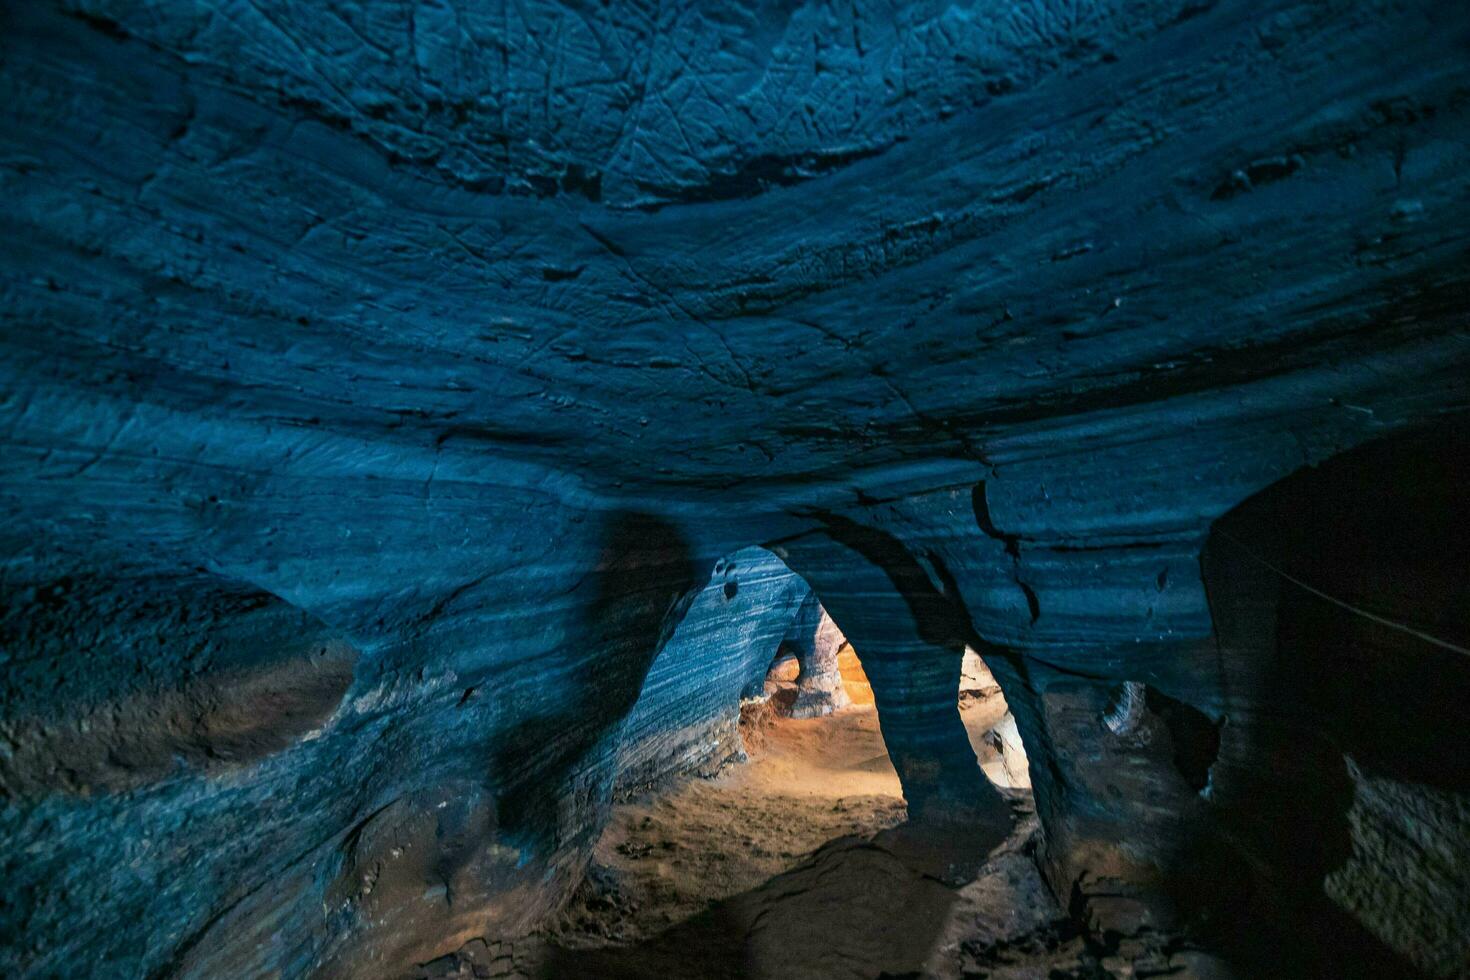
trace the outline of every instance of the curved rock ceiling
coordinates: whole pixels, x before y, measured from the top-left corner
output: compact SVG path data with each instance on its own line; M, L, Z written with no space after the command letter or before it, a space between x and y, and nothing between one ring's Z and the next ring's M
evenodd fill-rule
M970 3L638 2L36 0L0 11L0 224L0 585L0 972L39 978L108 963L116 976L395 976L467 942L535 929L576 886L613 795L728 760L740 689L761 673L813 593L863 657L909 809L991 831L1007 821L954 712L962 650L978 649L1004 689L1031 764L1050 887L1096 934L1193 928L1225 949L1283 934L1345 974L1464 976L1470 895L1465 783L1422 737L1466 684L1464 411L1470 404L1470 15L1437 0L976 0ZM1394 696L1385 725L1368 691L1335 682L1326 635Z

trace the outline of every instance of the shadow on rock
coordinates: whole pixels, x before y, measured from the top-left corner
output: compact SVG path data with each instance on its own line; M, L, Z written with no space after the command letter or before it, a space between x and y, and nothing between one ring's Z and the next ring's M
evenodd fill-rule
M879 834L872 842L850 836L833 840L815 852L807 862L753 890L723 901L646 943L608 950L549 950L537 975L547 979L572 977L635 978L782 978L788 980L918 975L932 955L958 896L954 888L972 878L994 849L1006 839L1011 828L927 821L905 824Z

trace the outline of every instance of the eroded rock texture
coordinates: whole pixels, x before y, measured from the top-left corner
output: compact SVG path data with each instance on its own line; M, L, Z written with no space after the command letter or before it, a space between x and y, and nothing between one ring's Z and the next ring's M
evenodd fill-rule
M809 587L768 550L751 546L716 562L712 576L650 668L638 700L625 722L618 762L618 788L625 793L637 792L677 774L710 774L745 753L738 727L742 693L760 687L771 661L786 636L804 637L808 647L817 628L800 615L810 607L822 611Z
M851 700L844 687L838 653L847 641L814 592L808 592L808 597L791 623L777 655L789 657L795 668L793 698L785 713L791 717L804 718L823 716L850 704ZM773 673L780 669L780 663L771 665Z
M810 589L861 655L910 813L998 841L1010 826L1003 798L981 777L955 709L964 649L979 651L1003 688L1031 764L1048 886L1093 934L1182 929L1210 939L1256 975L1467 975L1463 713L1467 668L1463 411L1469 403L1470 15L1440 0L982 0L956 4L428 2L37 0L0 11L0 223L0 604L0 973L50 977L105 963L115 976L396 976L466 946L532 930L571 893L614 795L733 755L730 707L774 654Z

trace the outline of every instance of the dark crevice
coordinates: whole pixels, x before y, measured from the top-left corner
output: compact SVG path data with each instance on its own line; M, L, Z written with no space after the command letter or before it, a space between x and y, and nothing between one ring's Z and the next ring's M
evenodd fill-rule
M1039 598L1033 588L1025 582L1017 579L1017 584L1025 596L1030 618L1030 624L1035 625L1041 614L1041 608Z
M1174 699L1151 687L1146 692L1146 702L1149 710L1164 721L1170 733L1175 767L1191 788L1197 792L1203 790L1209 783L1211 770L1219 755L1223 722L1215 722L1194 706Z
M989 486L985 480L974 485L971 495L972 507L978 528L989 537L1004 543L1006 550L1013 558L1018 557L1020 536L1001 531L994 522L990 509L987 495Z
M841 150L823 150L794 154L760 154L746 158L732 169L713 171L703 183L690 185L670 185L639 181L638 188L658 200L639 205L639 210L656 211L671 204L698 204L752 198L778 187L791 187L834 172L859 161L881 155L894 145L890 143L882 146Z
M972 488L972 507L977 525L981 531L989 537L1004 543L1006 553L1011 557L1012 577L1024 596L1030 619L1030 625L1034 626L1041 616L1041 607L1039 597L1034 588L1020 578L1020 536L1001 531L994 522L987 497L988 485L986 481L981 481Z

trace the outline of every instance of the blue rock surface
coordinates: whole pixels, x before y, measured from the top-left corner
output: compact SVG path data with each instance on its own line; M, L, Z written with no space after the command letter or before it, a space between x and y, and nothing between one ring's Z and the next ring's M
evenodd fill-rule
M954 705L963 648L979 650L1006 692L1031 763L1050 887L1094 934L1189 929L1226 949L1263 945L1309 975L1466 975L1470 839L1455 714L1467 681L1464 417L1470 398L1470 8L1437 0L990 0L909 3L367 0L363 2L36 0L0 10L0 831L0 972L8 976L397 976L479 937L518 936L548 919L573 890L613 797L729 759L739 692L767 666L811 590L863 657L912 816L996 831L1009 815L975 765ZM1141 720L1120 735L1103 724L1127 683L1147 688Z

